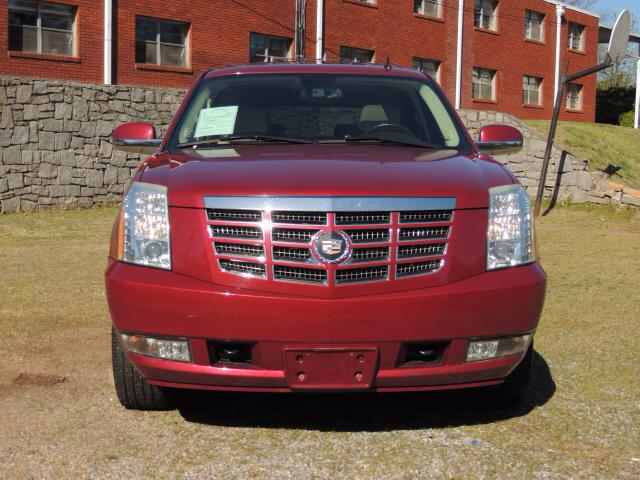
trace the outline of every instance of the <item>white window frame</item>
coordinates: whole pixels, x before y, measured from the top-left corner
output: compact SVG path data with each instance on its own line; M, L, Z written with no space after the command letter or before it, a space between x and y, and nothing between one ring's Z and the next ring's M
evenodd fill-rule
M576 83L571 83L567 86L566 99L566 109L570 111L574 111L579 112L583 110L583 99L584 85Z
M579 23L570 22L568 25L568 48L573 51L584 52L585 48L585 27ZM579 44L576 47L576 42Z
M496 101L496 85L497 71L490 69L478 67L474 67L472 73L472 99L474 100L494 102ZM479 84L482 86L486 86L486 83L481 83L475 79L483 80L481 74L483 73L489 73L491 76L490 84L491 94L489 98L480 96L475 96L474 94L476 90L475 86Z
M523 104L526 106L542 106L543 102L543 78L531 75L523 75ZM531 101L534 94L537 96L537 102Z
M422 72L427 72L423 68L423 64L427 63L431 63L435 65L435 76L431 77L440 85L441 74L441 70L442 62L439 60L427 58L419 57L413 57L412 60L413 67Z
M293 38L285 37L274 35L265 34L257 32L250 32L250 39L249 52L250 62L255 63L261 63L263 62L253 62L252 59L253 58L251 50L251 40L253 35L262 37L267 41L267 45L265 49L265 53L260 55L256 54L255 56L264 57L263 63L272 63L275 61L291 60L292 56ZM277 41L286 40L288 43L287 54L285 57L277 56L270 55L270 42L273 40L279 40Z
M442 9L444 0L414 0L414 13L425 17L436 18L442 18ZM435 8L435 13L431 13L427 10L427 6L431 6L431 8Z
M498 11L500 2L496 0L475 0L474 15L474 24L475 28L492 31L498 31ZM488 17L489 21L485 22Z
M35 1L35 13L37 18L35 27L20 25L21 28L36 28L36 51L28 50L19 50L26 53L34 53L40 55L57 55L65 57L70 56L77 57L77 51L76 29L77 21L77 7L74 5L63 4L54 2ZM72 22L71 31L51 28L46 28L42 26L42 10L47 5L60 5L71 8ZM43 31L49 31L70 33L72 40L71 51L70 55L47 52L43 51ZM33 8L15 7L11 8L8 1L7 6L7 15L10 11L23 12L34 12ZM7 28L12 27L8 17L7 17ZM9 48L9 41L7 38L7 48Z
M525 12L525 39L530 40L541 42L545 42L545 23L546 15L542 13L532 10L527 9ZM539 38L535 38L532 34L533 29L531 24L538 19L539 19L540 34Z
M340 63L363 63L361 62L354 62L355 57L353 54L348 58L342 55L344 49L349 49L352 53L356 51L371 53L371 57L368 63L375 63L375 50L372 50L358 47L354 47L345 45L340 45Z
M156 47L156 55L157 63L152 63L148 62L140 63L142 65L150 65L171 67L184 68L189 68L190 64L190 50L189 46L190 32L191 25L187 22L177 21L146 16L142 15L138 15L136 18L136 26L135 37L136 49L138 44L137 33L137 23L138 17L157 24L156 40L152 41L142 41L145 43L153 43ZM160 24L163 23L172 23L186 26L185 41L184 45L165 42L161 42L161 33ZM184 48L184 62L180 65L162 63L161 46L165 45L173 47L180 47Z

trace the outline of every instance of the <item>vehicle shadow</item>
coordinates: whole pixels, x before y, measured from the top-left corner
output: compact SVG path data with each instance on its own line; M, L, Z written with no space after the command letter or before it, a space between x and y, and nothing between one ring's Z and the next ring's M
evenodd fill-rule
M220 392L180 392L176 398L178 410L186 421L203 424L220 426L300 429L326 431L379 431L453 427L465 425L483 424L523 416L552 399L556 388L549 366L539 352L534 352L534 375L532 384L526 397L519 405L508 408L497 408L486 389L472 389L464 391L397 393L301 394L234 393Z

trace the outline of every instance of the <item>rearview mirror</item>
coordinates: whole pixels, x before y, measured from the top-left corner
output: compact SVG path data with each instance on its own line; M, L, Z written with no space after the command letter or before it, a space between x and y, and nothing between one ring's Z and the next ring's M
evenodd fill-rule
M516 128L506 125L499 125L495 124L482 127L479 134L479 139L476 144L479 150L483 153L494 154L498 155L503 154L510 154L519 152L523 147L524 142L522 133Z
M146 154L153 154L161 144L161 139L156 138L156 132L155 128L152 124L144 122L130 122L118 126L112 133L112 140L113 146L119 150L129 153Z

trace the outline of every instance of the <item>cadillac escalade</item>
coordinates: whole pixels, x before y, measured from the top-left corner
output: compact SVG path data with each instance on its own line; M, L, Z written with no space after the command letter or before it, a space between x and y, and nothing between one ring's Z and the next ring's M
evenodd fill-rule
M162 140L152 124L139 122L120 125L111 138L116 148L147 155L132 179L114 224L106 274L106 290L112 321L113 374L118 398L124 407L145 410L170 408L175 388L261 392L390 392L488 387L500 401L516 402L526 390L531 378L534 336L544 300L546 276L536 259L533 223L528 193L508 170L488 155L521 149L524 137L514 128L502 125L485 125L474 142L437 83L419 71L388 65L293 64L229 66L204 72L190 89Z

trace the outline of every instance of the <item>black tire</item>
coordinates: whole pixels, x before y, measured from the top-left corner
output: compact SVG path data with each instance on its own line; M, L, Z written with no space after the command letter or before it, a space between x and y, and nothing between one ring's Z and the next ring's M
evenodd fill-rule
M529 390L533 374L533 344L532 344L521 362L505 380L504 383L496 387L493 393L494 400L501 406L506 407L514 406L522 402Z
M173 408L173 402L167 390L148 383L145 379L128 360L126 354L123 350L120 341L118 340L116 331L112 327L112 364L115 387L119 401L126 409L132 409L150 411L169 410Z

